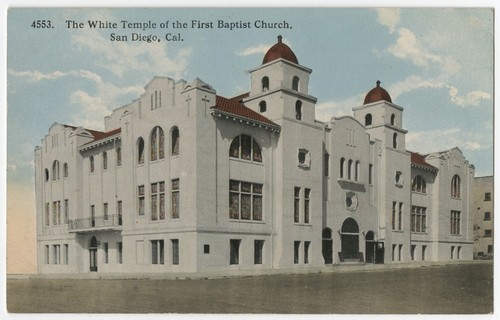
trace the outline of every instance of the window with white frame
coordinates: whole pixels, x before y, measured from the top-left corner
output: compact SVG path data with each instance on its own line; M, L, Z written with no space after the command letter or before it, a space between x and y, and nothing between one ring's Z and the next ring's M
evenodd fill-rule
M151 204L150 202L151 208L151 221L161 220L165 220L166 216L165 211L166 213L165 206L165 181L153 183L151 185Z
M177 239L173 239L171 240L172 248L172 264L174 265L178 265L179 263L179 240Z
M411 231L414 232L421 233L425 233L426 231L427 212L425 207L413 206L412 205L411 218Z
M233 139L232 144L231 142L229 154L230 158L236 158L254 162L262 162L262 156L261 149L255 139L250 136L242 134Z
M451 211L450 220L450 234L453 235L460 235L461 221L461 213L462 212L453 210Z
M103 170L106 170L108 166L108 160L107 153L105 150L102 154L102 162Z
M164 148L165 144L164 137L164 133L161 127L155 127L152 131L150 137L150 160L153 161L160 159L164 159L165 155Z
M172 219L178 219L180 216L180 183L179 179L172 179L171 184L171 213Z
M416 192L425 193L426 193L426 182L424 178L420 175L416 175L418 176L415 176L412 182L412 191Z
M262 221L262 196L263 198L262 189L263 185L261 184L241 181L233 180L228 181L230 185L229 192L229 215L230 219L245 220Z
M164 264L164 240L152 240L151 243L151 263L154 264Z
M140 215L144 215L145 213L145 190L144 185L140 185L139 187L138 185L138 214Z
M451 181L451 198L458 199L462 198L461 197L461 180L459 176L458 175L454 175Z

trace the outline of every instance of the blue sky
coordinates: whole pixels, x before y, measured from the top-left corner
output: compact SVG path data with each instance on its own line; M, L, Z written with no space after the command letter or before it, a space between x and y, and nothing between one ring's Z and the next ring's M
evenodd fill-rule
M394 103L405 108L403 124L407 131L407 149L423 153L445 150L457 146L475 166L477 176L492 175L493 168L493 11L489 9L349 9L326 8L274 9L184 9L164 8L157 9L12 9L8 15L7 84L7 176L9 184L33 185L33 150L54 122L79 125L98 130L103 129L104 117L114 109L138 97L152 77L159 75L190 81L198 77L214 87L218 94L230 97L249 90L249 70L261 64L264 54L280 33L298 57L299 63L312 69L310 93L318 98L316 118L327 121L331 116L351 114L351 108L362 104L364 96L379 80L392 97ZM204 21L251 22L252 28L230 30L226 29L136 30L143 34L153 34L163 39L164 34L181 32L184 42L110 42L110 33L130 35L134 30L67 29L64 22L68 19L84 22L97 19L118 22L122 20L163 22L200 20ZM253 24L256 19L271 22L287 21L292 29L256 29ZM35 19L49 19L55 24L53 29L34 29L29 26Z

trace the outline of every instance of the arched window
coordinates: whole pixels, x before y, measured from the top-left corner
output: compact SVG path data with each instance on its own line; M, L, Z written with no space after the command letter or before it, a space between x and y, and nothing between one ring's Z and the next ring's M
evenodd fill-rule
M46 182L49 181L49 170L47 169L45 169L45 180Z
M391 117L391 125L395 125L395 114L392 114Z
M372 124L372 115L369 113L365 115L365 126L373 125Z
M294 76L292 82L292 90L298 91L299 89L299 84L300 82L298 77L296 76Z
M451 181L451 197L454 198L459 199L461 196L461 180L459 176L458 175L454 175Z
M352 172L353 160L350 159L348 162L348 179L351 180L352 178Z
M117 147L116 150L116 164L117 166L121 166L122 157L121 156L121 147Z
M68 164L66 163L64 163L63 168L63 175L65 178L68 177Z
M154 160L162 159L165 157L164 148L164 133L161 127L155 127L152 131L150 137L150 151L151 161L156 161Z
M261 83L262 85L262 91L264 92L269 90L269 78L266 76L265 75L262 79Z
M344 173L345 159L343 158L341 158L340 163L340 178L343 179L344 177Z
M52 180L58 180L59 178L59 162L60 161L56 160L53 162L52 173Z
M265 101L261 101L259 104L259 111L262 113L266 111L267 110L267 106Z
M262 162L262 155L260 146L257 143L252 137L245 135L241 135L235 138L234 138L230 146L230 150L229 155L232 158L237 158L257 162Z
M179 135L179 131L178 127L173 127L171 131L171 154L172 156L176 156L179 155L179 141L180 137Z
M425 180L422 176L418 175L416 176L415 176L412 182L412 191L424 193L426 193L426 182Z
M395 148L396 150L397 146L397 133L394 133L393 136L393 148Z
M355 166L355 173L354 180L357 181L358 181L360 172L359 173L360 167L360 161L356 161Z
M295 115L297 120L301 120L302 118L302 102L299 100L297 100L295 106Z
M140 164L144 163L144 141L142 137L139 137L137 141L137 156L138 164Z
M108 165L108 163L107 152L103 152L102 155L102 161L103 169L106 170Z
M89 161L90 169L90 173L93 173L94 171L94 156L90 156Z

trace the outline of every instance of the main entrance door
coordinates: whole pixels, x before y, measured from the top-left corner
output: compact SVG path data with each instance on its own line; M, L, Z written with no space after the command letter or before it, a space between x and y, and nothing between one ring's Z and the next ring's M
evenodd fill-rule
M344 222L342 226L341 233L341 248L342 252L341 253L343 259L359 259L359 228L357 222L351 218L347 218Z
M324 228L322 232L322 251L325 262L325 264L332 264L333 260L333 249L332 230L329 228Z
M375 243L374 236L374 232L369 230L366 234L365 241L365 259L366 263L375 263L376 241Z
M97 241L95 236L93 236L90 242L89 249L90 272L97 272L98 269L97 264Z

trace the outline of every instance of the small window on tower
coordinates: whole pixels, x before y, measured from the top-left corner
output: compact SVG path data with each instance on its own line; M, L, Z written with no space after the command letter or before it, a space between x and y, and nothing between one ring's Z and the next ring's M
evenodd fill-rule
M308 168L310 167L310 161L311 163L310 155L309 151L305 149L299 149L298 154L298 165L299 167Z
M259 110L261 113L266 112L267 108L266 102L265 101L261 101L259 104Z

